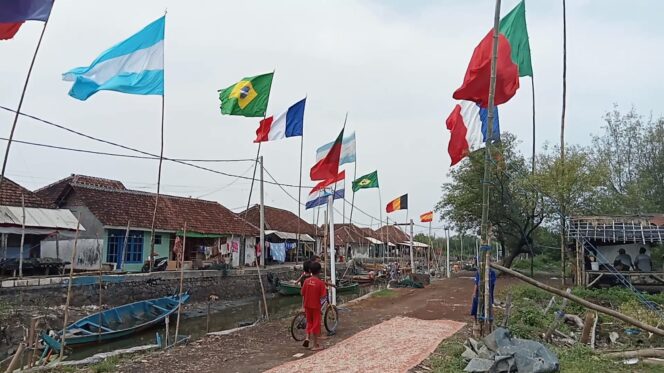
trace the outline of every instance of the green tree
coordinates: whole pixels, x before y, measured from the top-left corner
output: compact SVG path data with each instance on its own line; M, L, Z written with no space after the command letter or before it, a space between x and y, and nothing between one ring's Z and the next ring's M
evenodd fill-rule
M490 186L490 200L489 221L493 235L505 250L503 264L510 267L514 258L521 253L532 253L532 238L535 231L542 223L546 215L545 205L533 186L528 163L521 153L516 150L517 141L514 135L504 132L501 136L501 142L493 146ZM445 216L447 222L460 232L470 231L479 232L481 223L482 201L482 183L485 159L483 151L471 153L468 160L464 161L450 171L451 182L445 183L442 187L443 195L436 207L441 216Z
M608 172L606 197L598 201L604 213L623 214L636 214L646 212L659 212L664 210L664 117L655 120L651 117L646 119L632 108L626 113L621 112L615 105L613 111L606 113L604 118L605 124L602 128L602 133L593 137L593 155L597 163L602 163Z

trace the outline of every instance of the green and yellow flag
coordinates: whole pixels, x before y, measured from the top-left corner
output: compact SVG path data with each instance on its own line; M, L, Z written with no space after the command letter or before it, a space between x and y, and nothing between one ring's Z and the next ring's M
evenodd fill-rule
M273 77L273 73L260 75L251 77L245 77L239 82L225 89L219 91L220 106L222 114L243 116L248 117L261 117L265 115L268 103Z
M371 173L363 176L357 179L352 182L352 187L354 193L360 189L373 188L378 188L379 186L377 175L377 170Z

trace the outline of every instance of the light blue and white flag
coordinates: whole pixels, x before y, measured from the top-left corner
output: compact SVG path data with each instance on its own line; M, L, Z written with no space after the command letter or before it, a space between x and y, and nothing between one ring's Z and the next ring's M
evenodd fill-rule
M80 100L85 100L100 90L108 90L131 94L146 95L164 95L164 50L165 16L153 22L137 33L127 39L105 51L87 67L81 67L75 68L63 74L63 81L75 81L68 95Z
M343 139L342 143L342 147L340 157L339 165L348 163L352 163L356 161L356 144L355 131L353 133ZM335 142L331 142L318 148L316 152L316 162L326 156L329 150Z

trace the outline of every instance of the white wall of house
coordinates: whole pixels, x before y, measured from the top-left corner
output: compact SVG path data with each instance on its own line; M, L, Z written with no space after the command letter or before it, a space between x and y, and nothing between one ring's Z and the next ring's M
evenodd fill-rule
M76 246L76 256L74 262L74 269L83 270L98 270L99 268L102 250L104 243L102 239L78 239ZM74 243L74 239L59 239L59 258L67 262L71 260ZM41 243L41 257L48 258L56 258L56 240L43 240Z

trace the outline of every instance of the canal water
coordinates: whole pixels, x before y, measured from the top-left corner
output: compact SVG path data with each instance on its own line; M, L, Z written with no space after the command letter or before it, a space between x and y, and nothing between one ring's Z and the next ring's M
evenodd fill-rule
M210 332L227 330L254 323L260 317L259 306L260 298L255 297L234 301L214 302L210 303L210 313L209 328ZM101 352L107 352L115 350L156 343L156 334L159 333L163 341L165 333L165 328L163 324L159 326L122 339L106 343L88 346L75 349L68 360L79 360ZM190 336L192 340L202 337L206 334L207 314L207 304L186 305L182 310L179 335L184 336ZM301 306L301 296L283 296L276 294L270 294L267 298L268 309L271 320L289 317L299 310ZM356 292L337 294L337 304L342 304L348 301L385 287L385 283L380 285L360 286ZM169 325L171 342L174 335L175 325L175 317L173 317ZM343 318L343 309L338 317Z

